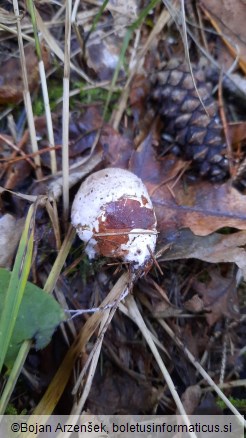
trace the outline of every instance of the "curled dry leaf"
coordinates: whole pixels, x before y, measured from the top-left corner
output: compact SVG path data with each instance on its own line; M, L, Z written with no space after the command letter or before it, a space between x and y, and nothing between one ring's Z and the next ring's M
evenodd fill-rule
M184 187L181 182L177 183L173 189L167 183L155 191L152 197L152 201L155 208L159 229L165 231L175 231L182 228L190 228L194 234L205 236L215 231L224 227L231 227L246 231L246 208L245 197L232 187L229 182L221 185L217 185L203 181L198 183Z
M204 310L204 305L203 300L198 296L200 295L195 294L192 298L186 301L185 300L184 306L187 310L194 313L198 313Z
M114 129L109 125L105 124L103 127L100 137L100 143L102 147L103 151L103 157L107 167L118 167L127 168L129 160L134 149L133 142L125 136L121 135L119 132Z
M120 55L123 39L127 31L128 26L137 18L138 6L137 2L134 0L112 0L106 3L106 9L111 13L104 16L104 23L103 27L97 26L97 28L90 34L86 44L86 62L88 67L93 70L97 77L101 80L110 80L112 77L116 68L120 61ZM119 77L124 77L126 74L122 65L119 72Z
M226 45L228 46L235 59L239 51L239 63L242 69L246 72L246 28L245 30L246 15L245 0L224 0L220 1L208 0L200 0L200 4L207 13L214 27L222 36Z
M21 74L20 60L18 57L14 57L1 64L0 71L0 104L16 103L23 99L23 82ZM32 91L38 86L39 75L38 62L35 52L34 46L27 46L25 49L25 60L27 68L29 89ZM42 55L45 67L49 66L50 60L50 56L48 50L45 46L42 46Z
M223 316L233 319L239 319L240 315L238 309L238 298L236 290L236 279L235 272L232 271L227 277L222 276L220 272L214 268L209 271L210 281L207 283L201 282L197 280L193 281L193 286L196 290L202 297L204 304L204 309L207 310L206 317L208 324L211 326Z
M182 393L181 399L183 403L185 411L188 415L192 415L197 407L198 407L202 393L201 389L199 385L192 385L187 388L183 394Z
M86 45L87 63L88 67L94 70L100 80L108 80L112 79L112 77L119 61L120 49L122 42L115 34L107 36L102 30L96 30L90 37ZM120 72L120 77L124 76L124 71L121 67Z
M91 150L95 141L97 134L97 130L102 126L102 118L98 109L93 106L78 114L75 112L70 113L69 126L69 161L70 165L75 164L79 158ZM57 146L56 155L58 170L61 170L62 166L62 118L57 114L53 113L52 115L54 134L55 145ZM35 125L37 136L39 140L39 149L47 149L49 142L48 144L46 121L45 117L42 116L35 119ZM44 166L50 168L50 155L48 151L41 154L40 158Z
M31 171L31 166L28 161L27 161L23 159L23 160L13 163L8 169L5 182L4 183L4 187L7 189L12 190L14 189L24 182L25 179L30 175Z
M87 404L89 410L95 414L114 415L119 413L124 414L137 414L145 412L152 412L157 405L163 388L156 388L151 385L144 383L140 384L134 379L122 372L116 372L107 366L102 377L97 373L93 382L91 390L89 395Z
M156 152L152 146L155 140L155 133L151 128L151 130L138 147L131 155L129 162L129 169L142 179L147 188L152 200L155 200L155 193L159 187L161 188L171 181L175 181L179 172L183 169L186 164L185 162L172 155L165 156L165 160L157 159ZM161 213L165 216L165 210ZM155 123L153 128L156 129ZM168 192L170 194L169 189Z
M19 241L24 225L25 219L16 220L11 214L6 214L0 218L0 267L4 267L9 268L11 265L15 252L15 250Z
M160 258L162 261L179 259L194 258L213 263L235 263L240 269L245 279L246 277L246 254L245 250L246 240L246 232L244 231L226 235L215 233L205 237L195 236L190 230L186 229L172 234L168 234L161 233L160 238L160 245L158 251L160 251ZM162 253L162 246L166 247L167 241L170 246L166 252Z
M223 227L231 227L246 231L246 209L245 196L240 193L232 186L230 181L223 184L212 184L207 181L196 181L195 184L188 180L186 184L180 177L189 163L183 161L172 155L168 155L163 158L157 156L155 148L151 145L155 144L155 129L152 124L152 129L140 144L136 151L133 152L129 161L128 168L142 179L147 188L154 206L158 225L158 231L162 233L174 233L184 228L190 228L195 235L206 236Z
M131 172L117 168L109 168L97 172L88 177L82 184L73 202L71 215L72 223L76 229L79 236L86 244L86 252L91 259L98 255L119 258L125 262L130 263L133 269L145 268L151 259L151 253L155 251L156 237L156 218L148 192L141 180Z
M127 31L127 27L131 25L138 15L138 2L135 0L110 0L107 5L107 8L110 12L113 17L114 21L114 28L116 33L123 37Z

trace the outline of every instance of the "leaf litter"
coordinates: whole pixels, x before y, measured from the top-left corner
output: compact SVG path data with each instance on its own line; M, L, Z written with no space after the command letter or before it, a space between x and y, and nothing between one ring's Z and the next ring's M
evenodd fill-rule
M160 25L140 67L140 76L135 75L129 85L129 99L116 130L113 120L114 114L121 114L111 107L112 117L109 123L103 122L104 101L81 103L77 97L71 98L72 106L69 123L69 162L70 170L69 185L72 199L78 184L87 174L104 167L119 167L130 170L142 179L148 190L155 208L158 224L158 246L156 256L164 275L154 267L145 278L138 281L133 288L137 309L129 296L119 307L121 312L111 309L104 325L99 329L102 316L98 313L73 319L78 334L60 367L61 359L55 364L58 371L45 395L36 408L36 412L52 412L57 402L51 397L52 389L59 387L60 398L77 356L83 351L80 369L95 370L79 380L82 396L78 404L65 403L64 410L68 413L73 409L85 409L94 413L152 413L156 408L159 413L176 412L171 393L181 411L180 396L187 413L195 413L202 405L201 392L209 376L201 383L195 374L186 345L197 361L207 356L202 365L219 381L222 367L222 352L219 341L209 342L218 331L222 340L231 339L231 351L228 346L225 380L242 374L243 360L239 353L243 346L243 336L238 336L239 330L246 332L241 313L244 304L245 288L238 289L238 280L245 277L245 234L246 218L245 195L232 186L232 179L216 184L198 177L191 179L192 162L170 152L163 154L160 147L163 123L149 96L153 84L150 78L168 57L181 57L180 38L173 23L169 28ZM72 40L74 53L72 61L78 71L71 74L78 79L89 77L91 84L110 79L119 60L119 51L115 56L115 47L120 47L119 38L123 43L129 21L128 8L139 14L135 2L109 2L108 9L97 16L99 25L93 30L93 18L98 12L98 6L91 6L93 14L89 15L85 4L79 8L77 18L82 18L85 35L90 34L86 43L86 58L74 33ZM61 279L66 283L65 298L69 307L77 310L107 305L108 293L119 277L119 271L124 266L111 266L108 260L98 260L92 265L88 264L80 243L76 239L68 256ZM16 166L9 161L7 173L2 176L1 186L31 196L47 193L58 201L59 216L61 212L62 174L50 175L50 157L46 150L49 146L44 118L36 118L35 123L44 180L35 181L31 167L26 173L20 165L19 177L10 177ZM55 260L54 232L49 229L46 213L40 211L35 229L39 240L32 273L39 285ZM134 67L130 63L132 53L140 53L142 44L149 41L150 29L157 21L159 10L166 7L158 5L151 11L141 33L135 38L134 47L130 44L126 53L130 71L121 65L120 83ZM16 221L25 215L25 206L20 207L14 194L2 193L1 214L12 213ZM58 172L61 171L62 118L59 103L53 117ZM231 165L236 167L243 157L245 133L244 120L233 152L234 160ZM55 22L54 28L45 33L49 51L58 52L52 41L62 37ZM13 112L17 131L23 126L22 103ZM16 145L16 140L3 116L0 129ZM206 47L212 50L219 44L218 38L212 34L207 36ZM22 152L23 164L32 159L29 139ZM59 66L52 59L51 75L60 80ZM8 145L1 147L1 158L8 162ZM45 361L49 354L45 349L42 354L36 354L37 360ZM38 75L29 85L31 90L38 89ZM97 366L96 352L101 355L102 373ZM127 274L119 280L122 288L128 284ZM70 338L70 333L56 334L62 340ZM120 298L120 290L115 287L113 300ZM211 393L212 400L210 414L214 412L215 396ZM100 44L105 45L100 50L103 60L96 56ZM165 382L169 375L172 380L176 389ZM38 23L45 15L40 5ZM66 235L64 224L60 223L63 239ZM32 367L30 354L27 364L28 370ZM51 20L55 9L51 6L49 11ZM1 79L12 86L2 72ZM88 342L94 333L94 347ZM166 332L173 338L166 343ZM148 397L148 405L140 402ZM238 111L235 99L231 104ZM154 347L150 338L150 332L155 342ZM134 317L129 302L135 310ZM18 95L14 102L23 98ZM143 325L142 316L147 326Z

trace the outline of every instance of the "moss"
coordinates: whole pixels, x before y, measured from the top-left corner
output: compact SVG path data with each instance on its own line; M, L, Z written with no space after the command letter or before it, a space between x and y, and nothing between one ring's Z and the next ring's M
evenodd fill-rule
M19 413L17 409L15 408L13 404L9 403L6 409L5 414L6 415L27 415L27 410L25 409L23 410Z
M57 100L61 98L63 93L63 88L62 83L58 83L57 79L54 81L50 81L48 84L48 92L51 111L56 107L57 101ZM40 116L44 114L44 104L42 95L41 91L33 103L33 111L35 116Z
M239 399L232 397L228 397L229 400L233 405L235 407L238 409L242 410L246 410L246 399ZM226 409L227 406L226 405L224 401L218 398L216 400L216 404L222 409Z
M98 103L100 105L104 108L107 100L108 94L108 90L98 87L93 88L89 89L84 89L88 84L82 82L75 82L72 88L80 90L79 94L73 98L71 103L75 105L75 102L79 96L80 103L87 105ZM113 93L109 107L105 118L107 122L110 117L113 110L114 110L117 103L120 95L120 91L118 91Z

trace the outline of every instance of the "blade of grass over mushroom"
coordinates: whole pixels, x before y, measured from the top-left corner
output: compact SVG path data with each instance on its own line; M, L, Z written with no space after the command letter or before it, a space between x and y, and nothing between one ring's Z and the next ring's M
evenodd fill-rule
M22 35L21 30L21 17L19 11L18 0L13 0L13 4L14 10L17 20L17 29L18 41L20 52L20 58L22 75L23 85L23 95L27 117L28 122L29 132L33 153L38 152L38 147L35 127L32 106L31 98L28 84L27 73L24 50ZM42 177L40 155L34 155L34 161L36 165L36 173L38 179Z
M36 52L38 59L39 71L41 82L45 112L46 118L47 132L49 144L50 147L54 147L55 143L54 138L53 127L49 102L48 90L45 72L43 59L42 58L42 53L39 39L38 34L37 23L34 5L32 0L27 0L28 9L31 16L32 23L35 41ZM57 172L57 167L55 150L53 148L50 152L51 170L53 174Z
M65 33L64 61L63 93L63 101L62 134L62 162L63 184L63 215L65 223L68 221L69 203L69 144L68 146L69 140L69 90L70 68L70 57L71 23L71 19L72 1L68 0L66 3Z
M109 90L103 114L103 120L105 120L108 109L115 87L119 74L121 66L124 64L125 57L126 51L128 47L134 31L139 28L139 27L144 21L149 12L159 3L160 3L160 0L152 0L146 8L142 10L138 17L129 27L124 38L118 62L111 82L110 90Z
M4 303L0 321L0 371L4 363L4 361L9 345L11 337L13 332L19 309L23 296L30 270L33 250L34 236L34 227L36 204L32 204L29 209L16 257L7 292Z
M104 0L102 5L100 6L99 10L94 19L92 23L92 25L89 31L87 37L86 35L86 40L88 40L91 34L96 28L97 24L99 21L106 7L109 2L109 0Z

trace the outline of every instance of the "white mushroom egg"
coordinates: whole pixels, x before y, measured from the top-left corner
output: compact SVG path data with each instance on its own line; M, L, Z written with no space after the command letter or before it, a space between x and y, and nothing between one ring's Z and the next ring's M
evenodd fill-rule
M118 168L109 168L94 173L87 178L81 185L75 197L72 207L71 220L73 225L76 229L78 235L86 245L85 250L90 259L92 259L99 255L121 259L124 262L129 262L134 269L144 268L152 259L152 255L155 249L157 236L156 227L156 219L151 200L146 188L141 179L129 171Z

